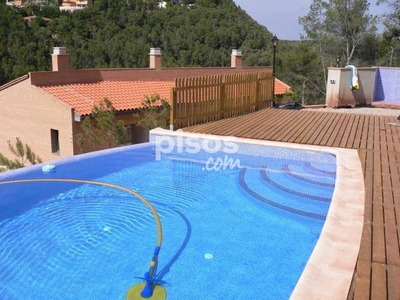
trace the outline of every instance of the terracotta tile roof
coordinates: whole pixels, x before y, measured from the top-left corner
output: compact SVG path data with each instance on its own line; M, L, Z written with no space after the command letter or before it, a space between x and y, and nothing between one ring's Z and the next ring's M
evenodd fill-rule
M146 95L149 96L156 93L165 99L170 100L170 90L174 85L174 81L100 81L94 83L70 84L47 86L40 86L39 88L63 101L75 109L75 112L80 115L86 115L90 114L94 104L99 102L104 98L108 98L116 109L120 111L127 110L132 110L141 107L142 101ZM276 78L275 83L275 95L280 95L285 93L291 87Z
M99 102L107 97L118 111L135 109L141 107L142 101L146 95L150 96L155 93L160 94L161 98L170 100L170 90L174 85L174 81L101 81L94 83L57 85L53 86L40 86L39 88L65 102L75 109L75 112L80 115L86 115L90 114L94 104Z
M285 94L285 92L290 90L291 88L291 87L278 79L275 79L274 94L277 95L281 95Z

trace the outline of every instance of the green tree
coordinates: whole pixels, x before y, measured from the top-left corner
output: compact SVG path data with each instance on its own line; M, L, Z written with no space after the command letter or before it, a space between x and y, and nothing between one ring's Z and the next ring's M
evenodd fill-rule
M98 150L116 147L129 143L131 139L130 134L123 120L117 120L116 115L116 110L109 99L105 98L100 102L93 106L91 115L84 118L81 125L82 133L77 134L76 141L82 153L88 143L92 150Z
M24 167L28 161L32 165L39 163L43 163L42 162L41 158L34 153L31 148L28 144L24 144L18 136L14 145L11 141L7 141L9 150L17 157L13 160L6 157L0 152L0 165L6 166L7 169L15 169Z
M299 18L299 23L303 26L305 33L301 40L307 45L292 48L284 64L297 71L289 71L288 80L304 103L310 104L324 101L328 66L336 66L336 57L340 56L339 66L352 63L364 66L368 64L372 65L376 64L378 57L376 30L376 18L369 13L369 3L365 0L313 0L309 12L306 16ZM319 72L315 67L318 60L320 65ZM368 45L368 50L364 49L363 45ZM318 59L314 54L318 53Z
M400 1L398 0L379 0L377 1L378 5L383 3L388 5L390 9L390 11L384 15L384 23L386 28L386 32L389 37L394 38L400 38Z
M320 103L325 101L325 79L324 74L321 70L320 65L321 63L319 54L315 49L312 42L308 41L304 41L292 45L289 49L282 54L280 56L283 62L279 66L280 70L278 73L280 78L292 87L293 91L295 91L299 101L301 101L302 105L315 104Z
M70 55L70 64L72 69L102 68L134 68L149 67L149 48L160 47L163 51L163 67L216 66L230 66L230 50L241 48L244 54L243 64L248 66L259 65L270 65L272 61L271 35L266 28L258 24L231 0L198 0L179 2L183 4L195 4L194 6L174 5L169 0L166 8L160 9L157 0L146 1L138 0L96 0L92 7L77 11L72 14L58 11L54 5L55 1L39 10L39 6L32 5L27 7L31 10L11 8L4 3L0 3L0 85L30 71L49 70L51 65L51 52L53 46L66 46ZM22 19L31 12L38 17L28 23Z
M365 0L314 0L307 15L299 19L301 25L303 25L306 36L309 40L317 41L321 57L323 69L326 65L325 62L326 56L334 56L339 55L345 59L346 64L350 64L354 57L356 50L360 45L367 34L376 31L376 18L369 14L369 2Z
M357 56L356 65L358 66L365 67L369 67L375 65L379 65L378 61L379 59L379 49L380 37L375 32L366 34L355 53L356 58Z
M142 103L143 108L140 109L140 112L134 114L133 116L136 121L137 125L141 126L149 131L152 129L159 127L166 129L169 127L169 123L170 117L169 118L170 110L170 105L166 99L161 98L159 94L154 94L150 96L146 96Z
M327 77L326 70L327 65L326 60L326 49L329 42L329 36L326 34L325 23L326 16L325 15L328 8L328 2L321 0L314 0L310 7L310 11L305 17L299 18L299 22L303 27L306 37L302 36L303 41L307 39L313 43L319 54L323 74L325 79Z
M389 5L390 11L383 15L385 27L385 31L383 35L383 39L380 45L382 50L381 63L388 66L400 66L400 0L378 0L378 5L383 3Z

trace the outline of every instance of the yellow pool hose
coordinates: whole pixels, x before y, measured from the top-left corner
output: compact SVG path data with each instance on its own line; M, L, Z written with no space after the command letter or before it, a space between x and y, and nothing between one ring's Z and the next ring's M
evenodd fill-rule
M0 185L23 183L46 182L60 182L75 183L95 185L108 187L124 191L136 197L144 203L151 211L155 220L157 228L157 245L155 253L151 262L150 263L150 270L147 274L148 278L146 278L147 283L142 283L132 286L128 291L126 298L127 300L136 299L141 299L146 298L158 300L166 299L166 291L162 286L154 284L153 282L158 260L158 255L162 242L162 228L160 219L157 212L150 202L138 193L134 191L124 187L113 184L95 181L74 179L56 179L51 178L47 179L26 179L5 181L1 181Z
M154 217L157 227L157 246L161 248L162 240L162 229L161 222L159 218L158 214L154 207L151 204L151 203L138 193L127 188L113 184L95 181L86 180L72 179L55 179L52 178L48 179L30 179L16 180L4 181L0 182L0 185L9 184L21 183L44 182L60 182L75 183L88 184L108 187L121 190L133 195L143 202L151 211Z

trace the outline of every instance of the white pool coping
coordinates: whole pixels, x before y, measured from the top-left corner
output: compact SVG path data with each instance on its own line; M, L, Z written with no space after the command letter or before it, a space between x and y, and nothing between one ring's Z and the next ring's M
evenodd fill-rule
M317 151L335 154L337 166L335 188L328 214L319 239L301 276L290 298L307 300L318 299L328 300L333 299L347 299L359 251L363 226L365 193L363 172L357 150L305 145L259 140L239 138L230 136L219 136L178 131L172 131L159 128L150 131L150 140L157 136L189 137L225 141L241 143Z

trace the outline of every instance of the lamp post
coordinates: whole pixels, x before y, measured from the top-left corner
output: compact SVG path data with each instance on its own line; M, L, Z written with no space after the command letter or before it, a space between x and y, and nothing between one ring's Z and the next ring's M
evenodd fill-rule
M338 56L337 54L336 61L336 67L339 68L340 58L339 54Z
M273 47L273 70L272 74L275 78L276 62L276 51L278 40L277 36L275 34L272 39Z
M272 39L273 47L273 67L272 74L274 82L273 85L273 95L272 107L274 107L276 106L275 99L275 80L276 62L276 51L278 40L277 36L275 34Z

